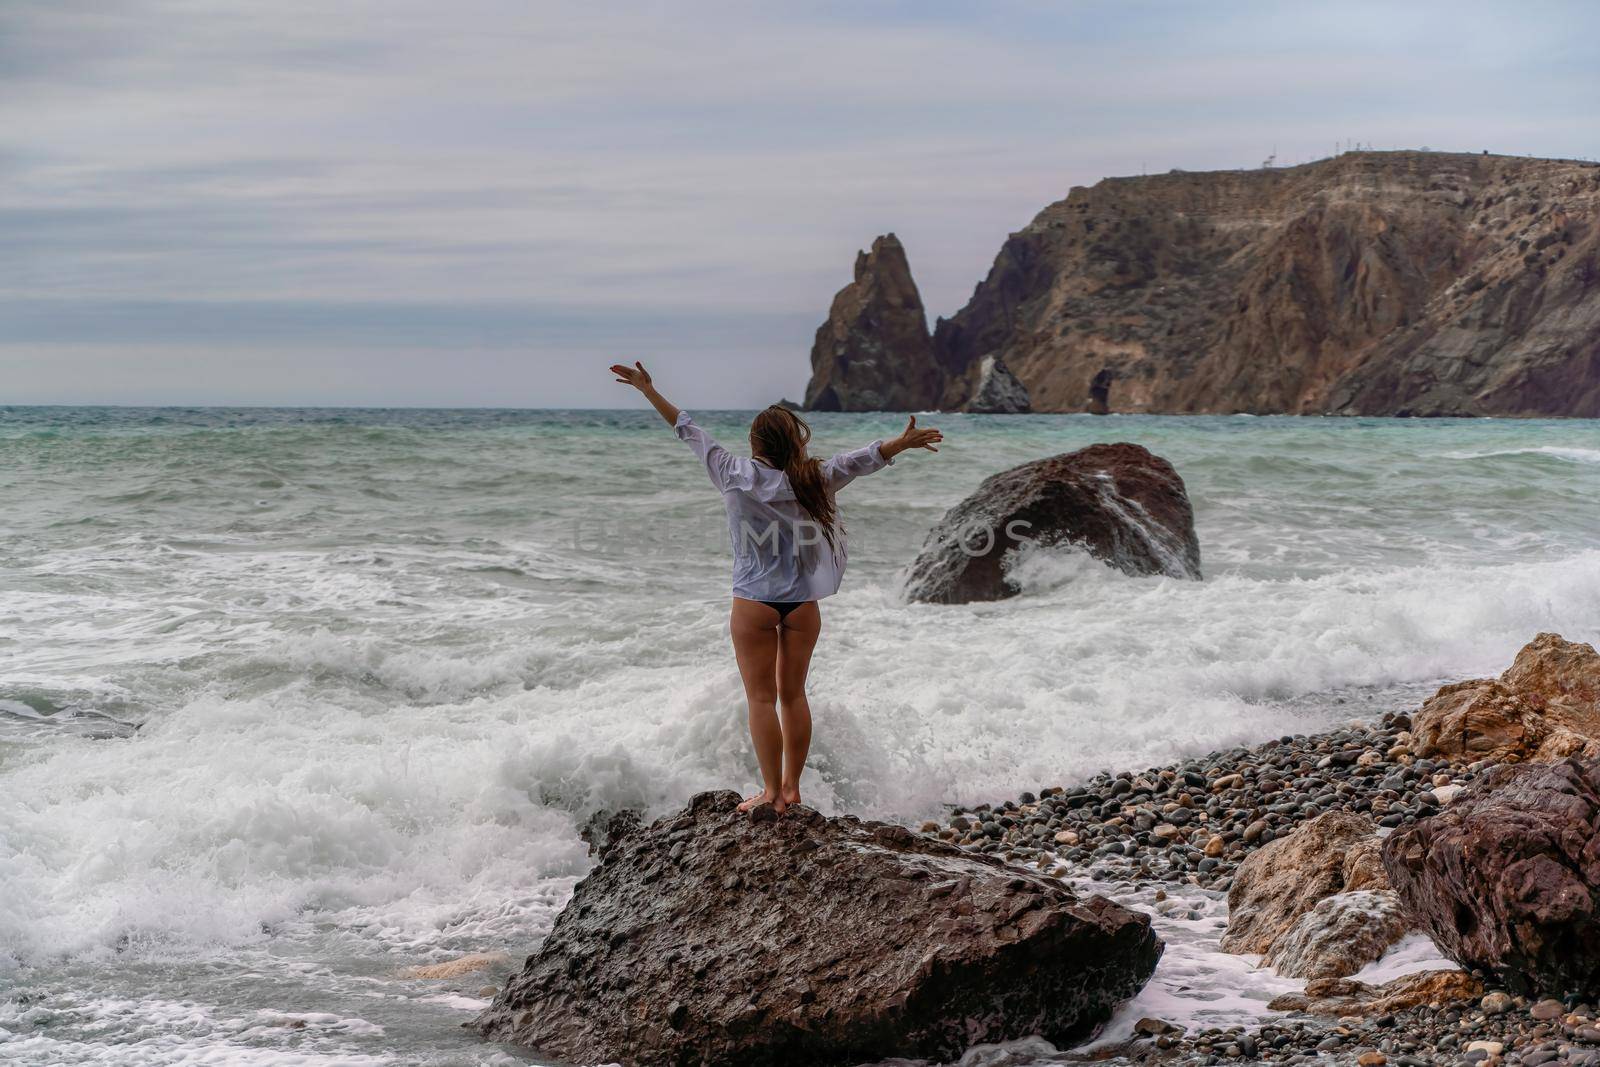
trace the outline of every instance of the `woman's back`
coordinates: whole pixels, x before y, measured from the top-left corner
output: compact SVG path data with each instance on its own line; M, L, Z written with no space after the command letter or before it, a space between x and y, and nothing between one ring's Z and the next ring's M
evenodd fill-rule
M687 412L680 412L673 430L702 459L712 483L723 496L734 558L733 595L761 601L795 602L819 599L837 593L848 557L843 527L835 521L830 531L814 520L798 497L787 473L757 459L734 455L696 424ZM883 455L881 439L861 448L835 455L821 464L824 490L831 497L856 478L880 470L892 461Z

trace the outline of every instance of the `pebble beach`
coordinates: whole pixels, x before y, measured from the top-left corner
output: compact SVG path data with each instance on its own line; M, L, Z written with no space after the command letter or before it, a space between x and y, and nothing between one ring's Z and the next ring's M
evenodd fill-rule
M1373 723L1354 722L1327 732L1286 736L1254 746L1239 746L1159 767L1098 775L1077 786L1047 786L1011 800L954 810L946 820L921 823L924 833L1031 866L1151 912L1162 935L1217 955L1234 874L1245 856L1331 810L1370 816L1381 834L1437 813L1484 769L1486 765L1412 756L1409 714L1392 711ZM1141 1010L1162 1003L1158 994L1126 1006L1090 1050L1059 1051L1035 1042L972 1053L970 1067L1012 1067L1081 1062L1194 1065L1250 1062L1385 1065L1600 1064L1600 1009L1593 1001L1525 998L1500 989L1480 970L1459 975L1464 996L1448 1007L1419 1006L1332 1018L1296 1011L1290 993L1260 1003L1256 1018L1226 1026L1184 1025ZM1391 950L1442 970L1455 968L1419 933ZM1381 964L1369 969L1387 977Z

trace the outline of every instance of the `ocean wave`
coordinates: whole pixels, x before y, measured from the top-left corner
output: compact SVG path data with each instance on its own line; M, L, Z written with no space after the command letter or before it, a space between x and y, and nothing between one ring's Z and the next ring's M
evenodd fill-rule
M1459 450L1442 453L1442 458L1461 460L1470 460L1520 456L1544 456L1584 464L1600 464L1600 449L1545 445L1480 451Z
M265 692L228 670L125 742L63 746L8 771L0 821L13 828L0 848L0 873L10 889L0 907L0 944L24 956L184 949L245 942L307 910L415 947L438 943L442 910L471 926L510 928L500 905L585 866L578 829L595 815L629 806L662 813L701 789L754 784L737 672L726 650L726 605L720 599L655 608L606 639L597 633L573 645L572 679L559 688L528 681L520 631L485 632L479 647L450 654L325 630L276 646L277 680ZM888 586L863 582L830 602L810 691L817 728L806 798L821 808L908 819L1080 778L1410 705L1437 682L1497 672L1533 633L1550 628L1587 641L1600 631L1600 551L1556 561L1488 567L1416 567L1274 581L1225 574L1205 582L1129 578L1071 552L1033 558L1024 596L967 607L901 604ZM364 689L362 675L378 675L381 690Z

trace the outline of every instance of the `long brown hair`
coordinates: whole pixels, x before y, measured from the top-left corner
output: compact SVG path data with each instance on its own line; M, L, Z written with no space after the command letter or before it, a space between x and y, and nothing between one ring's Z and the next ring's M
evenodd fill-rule
M811 437L810 427L798 414L780 405L772 405L760 412L751 423L749 435L752 454L785 473L797 500L812 520L820 526L830 546L836 548L835 529L838 518L834 503L827 493L820 461L806 454L806 447Z

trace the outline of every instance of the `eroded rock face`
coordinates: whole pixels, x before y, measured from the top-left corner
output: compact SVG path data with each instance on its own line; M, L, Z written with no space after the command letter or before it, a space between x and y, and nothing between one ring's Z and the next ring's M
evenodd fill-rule
M1339 978L1355 974L1368 964L1382 957L1388 948L1400 940L1410 927L1397 896L1390 890L1365 890L1339 893L1320 900L1274 940L1262 962L1284 976L1302 978Z
M1380 1015L1425 1005L1440 1008L1476 1000L1483 995L1484 985L1463 970L1435 970L1412 973L1377 986L1347 978L1318 979L1308 982L1304 993L1285 994L1269 1002L1268 1009L1279 1011L1302 1011L1310 1014L1339 1017Z
M946 603L998 600L1014 595L1018 590L1005 579L1008 554L1030 540L1041 546L1073 544L1128 574L1200 579L1200 550L1194 530L1192 509L1181 478L1167 461L1132 443L1098 445L1018 466L987 478L973 494L946 514L932 531L908 573L906 592L911 600Z
M822 411L924 410L936 406L947 379L935 360L922 301L910 271L903 246L893 233L875 239L869 252L858 253L852 282L835 295L827 320L818 328L811 355L812 377L806 391L805 408Z
M1600 166L1590 163L1475 154L1363 151L1289 168L1111 178L1071 192L1007 239L967 305L934 328L933 349L943 379L939 406L954 411L969 399L971 368L997 354L1029 390L1033 411L1161 413L1337 413L1375 415L1600 415ZM922 339L907 338L906 362L921 365Z
M1411 917L1449 957L1464 965L1498 972L1509 987L1524 994L1600 991L1600 812L1600 761L1567 759L1551 764L1500 765L1470 785L1440 814L1397 831L1384 842L1383 857L1388 875Z
M1557 634L1542 633L1520 651L1512 665L1497 679L1481 679L1444 686L1413 717L1413 750L1419 756L1503 760L1517 759L1548 761L1575 755L1588 758L1600 756L1600 654L1589 644L1569 642Z
M1376 828L1369 818L1348 812L1332 811L1322 814L1288 835L1256 850L1239 867L1229 891L1229 920L1220 945L1225 952L1264 954L1321 900L1346 891L1354 880L1360 888L1373 889L1365 842L1374 837Z
M1600 415L1600 168L1592 164L1446 153L1362 152L1291 168L1106 179L1048 207L1005 244L967 306L934 330L941 363L956 369L997 352L1029 388L1035 410L1167 413L1537 414ZM1116 386L1096 400L1095 382L1109 372Z
M1077 898L1057 881L893 826L834 817L796 806L779 819L766 807L752 817L735 813L736 793L701 793L679 814L646 827L618 818L600 864L578 887L546 941L476 1022L486 1037L531 1047L548 1057L587 1063L732 1065L857 1064L896 1056L946 1060L972 1045L1038 1034L1060 1046L1085 1038L1148 979L1162 950L1147 918L1101 897Z

